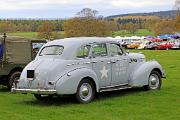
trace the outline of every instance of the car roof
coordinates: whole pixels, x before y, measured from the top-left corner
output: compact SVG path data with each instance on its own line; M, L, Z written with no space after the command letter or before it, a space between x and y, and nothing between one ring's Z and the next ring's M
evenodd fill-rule
M58 39L50 42L46 45L56 45L71 46L75 46L73 45L77 46L81 46L81 45L94 43L101 42L115 42L111 40L111 39L103 37L75 37L73 38Z
M42 49L47 46L57 45L65 47L64 48L64 50L60 57L64 59L72 59L76 58L76 53L77 49L83 45L102 42L108 43L106 42L111 42L118 43L116 42L111 40L111 39L103 37L73 37L75 38L70 38L60 39L49 42L42 47L41 49Z

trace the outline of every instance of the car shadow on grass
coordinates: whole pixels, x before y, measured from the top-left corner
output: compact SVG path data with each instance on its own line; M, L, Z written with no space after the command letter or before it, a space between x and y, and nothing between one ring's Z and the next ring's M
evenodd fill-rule
M42 101L39 101L34 98L30 100L26 101L21 101L20 105L21 104L31 105L40 106L65 106L78 104L80 104L76 101L75 96L71 95L72 96L58 96L51 99L46 99ZM91 102L93 103L94 102L100 101L104 101L108 99L111 99L117 97L126 96L130 96L130 95L139 93L144 92L144 89L142 88L136 87L138 88L134 88L123 90L113 91L109 92L105 92L97 94L95 99Z
M112 91L99 93L96 97L95 101L104 100L113 98L117 97L126 96L131 96L129 95L140 93L145 92L145 89L141 87L134 87L136 88L131 88L122 90Z
M48 99L49 98L39 101L41 100L37 100L34 98L30 100L26 101L21 101L20 105L21 104L31 105L44 106L61 106L68 105L77 104L77 102L74 96L55 96L55 97Z

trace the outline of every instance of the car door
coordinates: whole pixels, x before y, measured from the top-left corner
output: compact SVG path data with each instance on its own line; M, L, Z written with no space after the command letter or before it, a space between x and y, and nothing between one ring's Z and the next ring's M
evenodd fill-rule
M128 64L129 64L127 56L124 54L122 48L121 50L121 46L115 43L110 43L112 44L109 44L110 53L111 57L111 61L112 77L111 86L117 85L128 84Z
M99 84L100 88L108 86L110 86L111 82L111 67L110 60L108 56L107 46L106 43L96 43L98 44L93 44L92 47L92 58L91 60L93 61L91 61L93 65L93 69L95 72L98 78L99 82Z

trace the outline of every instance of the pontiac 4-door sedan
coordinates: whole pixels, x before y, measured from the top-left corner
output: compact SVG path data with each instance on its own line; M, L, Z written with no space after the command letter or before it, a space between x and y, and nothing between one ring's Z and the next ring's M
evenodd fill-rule
M14 87L12 90L13 92L26 93L32 93L38 100L42 100L45 96L64 95L75 95L77 99L80 103L87 103L93 100L95 94L101 92L117 90L129 88L137 86L142 86L148 90L153 90L160 89L162 83L161 78L164 77L164 72L160 64L156 61L146 61L145 56L141 53L129 53L125 52L119 43L107 38L89 37L81 37L77 38L68 38L49 42L43 46L37 55L34 61L33 61L25 67L21 75L19 80L15 82Z

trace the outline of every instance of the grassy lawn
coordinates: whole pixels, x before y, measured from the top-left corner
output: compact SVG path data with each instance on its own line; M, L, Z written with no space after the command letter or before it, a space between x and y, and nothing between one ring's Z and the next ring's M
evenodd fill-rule
M135 31L135 33L131 33L125 30L123 30L117 31L113 33L113 36L147 36L152 35L153 37L154 33L149 31L145 29L137 29L139 30Z
M13 33L7 33L7 35L13 36L17 36L31 38L37 38L37 32L17 32Z
M173 51L158 51L154 50L152 51L144 50L140 51L147 55L147 59L155 59L159 61L166 71L167 77L163 82L162 89L159 91L145 91L141 88L135 88L127 90L122 90L120 91L103 93L97 96L97 97L92 103L88 104L77 104L72 97L56 98L52 100L41 102L36 101L32 94L25 95L19 94L12 94L8 92L3 88L0 89L0 119L3 120L57 120L104 120L180 120L180 58L180 51L171 50ZM141 52L137 50L133 50L136 52Z
M129 33L128 31L124 30L117 31L112 34L112 36L145 36L152 35L153 37L154 33L149 31L145 29L139 29L134 33ZM13 36L17 36L29 38L37 38L37 34L39 33L36 32L15 32L11 33L7 33L7 35ZM56 32L54 33L55 39L62 38L66 37L65 36L65 35L64 31L60 31L62 32Z
M38 33L36 32L15 32L13 33L7 33L7 35L13 36L17 36L29 38L37 38ZM64 38L64 32L60 31L62 32L55 32L54 35L56 38Z

